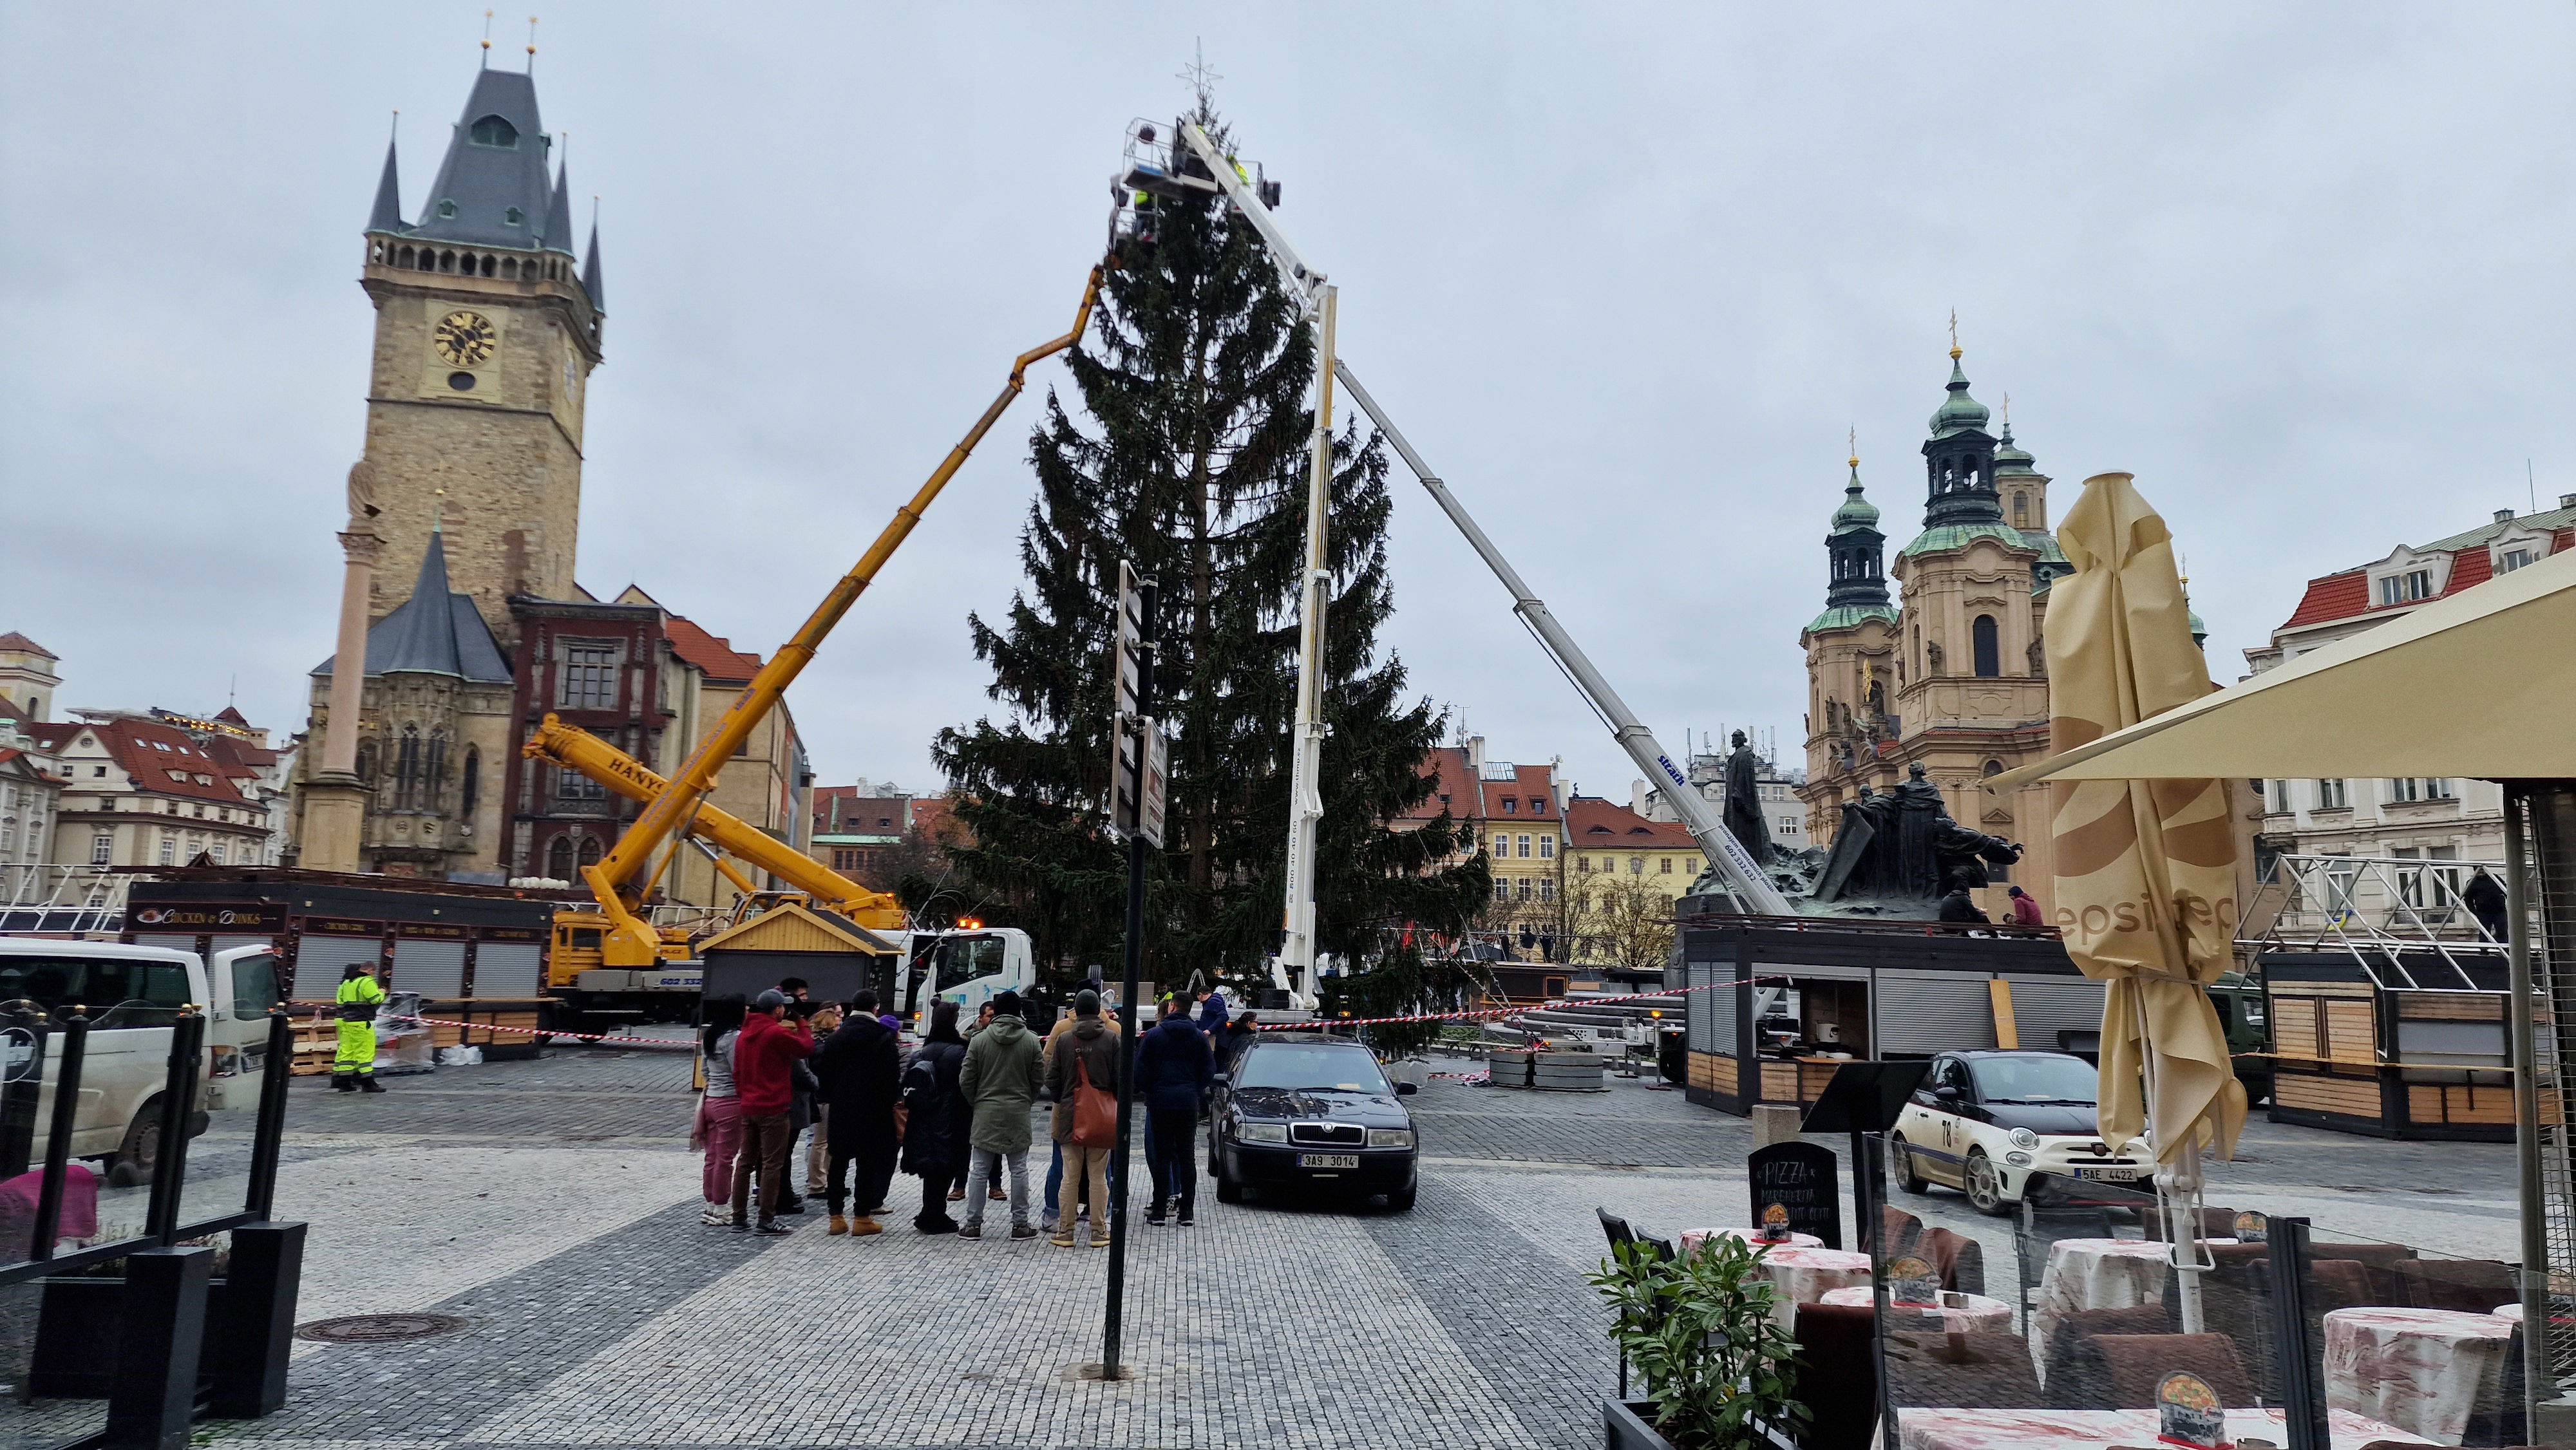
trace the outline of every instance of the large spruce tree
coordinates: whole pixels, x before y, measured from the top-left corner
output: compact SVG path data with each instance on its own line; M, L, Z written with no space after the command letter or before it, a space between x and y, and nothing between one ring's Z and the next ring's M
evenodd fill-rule
M1114 971L1123 932L1124 858L1102 829L1112 705L1108 635L1121 559L1161 585L1156 710L1172 739L1165 848L1152 865L1147 975L1176 984L1194 970L1245 971L1276 948L1282 905L1296 642L1296 583L1302 564L1315 345L1254 231L1219 205L1164 204L1150 244L1129 244L1106 280L1092 331L1067 361L1081 403L1077 416L1052 391L1030 452L1038 488L1020 543L1027 580L1002 620L969 619L975 650L995 672L989 693L1007 713L941 732L933 753L955 787L975 844L952 852L961 874L1008 902L1049 966L1073 974L1094 963ZM1387 464L1378 439L1350 426L1335 441L1327 642L1317 936L1323 951L1366 956L1391 921L1456 932L1490 888L1483 858L1451 859L1469 841L1447 818L1401 833L1386 824L1423 804L1436 785L1425 764L1445 717L1410 691L1401 661L1378 650L1374 632L1393 607L1386 567Z

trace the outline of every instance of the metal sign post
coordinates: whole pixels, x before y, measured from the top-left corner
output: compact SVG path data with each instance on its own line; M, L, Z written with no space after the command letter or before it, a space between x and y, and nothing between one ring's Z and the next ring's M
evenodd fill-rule
M1124 837L1129 857L1117 1080L1117 1127L1109 1172L1110 1202L1105 1209L1111 1238L1100 1379L1123 1378L1120 1362L1128 1211L1127 1175L1134 1102L1134 1069L1145 909L1147 849L1161 846L1167 757L1157 722L1151 716L1157 586L1153 580L1137 578L1130 564L1121 563L1114 660L1118 709L1109 802L1112 833Z

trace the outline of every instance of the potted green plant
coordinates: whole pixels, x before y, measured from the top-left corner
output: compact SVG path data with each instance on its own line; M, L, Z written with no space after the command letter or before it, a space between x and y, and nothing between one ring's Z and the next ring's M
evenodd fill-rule
M1643 1377L1642 1399L1605 1398L1606 1442L1615 1450L1769 1450L1791 1444L1808 1411L1795 1397L1796 1343L1773 1317L1773 1286L1760 1274L1760 1249L1733 1235L1715 1234L1689 1254L1671 1258L1660 1244L1644 1241L1616 1242L1611 1257L1588 1279L1609 1300L1614 1313L1611 1335L1626 1363Z

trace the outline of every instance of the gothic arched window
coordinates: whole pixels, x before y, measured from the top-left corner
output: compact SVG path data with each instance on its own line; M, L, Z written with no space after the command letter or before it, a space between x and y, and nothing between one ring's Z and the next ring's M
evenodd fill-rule
M602 847L597 839L586 834L581 839L579 850L579 864L585 867L598 864L602 855Z
M549 846L547 856L547 874L550 878L569 881L574 877L574 845L569 836L558 836Z
M460 814L470 818L476 808L479 798L479 751L470 746L466 753L462 771Z
M394 810L410 809L416 806L421 785L421 740L416 726L406 726L398 746L394 775Z
M446 776L446 755L447 743L443 732L435 732L428 738L420 795L421 806L434 812L442 809Z
M1997 623L1992 616L1979 615L1972 624L1973 672L1976 677L2000 677L2000 664Z

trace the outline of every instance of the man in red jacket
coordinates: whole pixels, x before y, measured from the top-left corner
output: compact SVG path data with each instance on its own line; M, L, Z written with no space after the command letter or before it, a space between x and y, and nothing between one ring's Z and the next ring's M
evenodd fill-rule
M801 1019L788 1026L790 999L774 989L755 997L734 1049L733 1072L740 1103L743 1142L734 1167L731 1228L769 1235L791 1233L775 1219L783 1198L791 1138L789 1112L792 1096L791 1064L812 1054L815 1045L810 1027ZM756 1231L749 1220L750 1187L756 1171L760 1182L760 1212ZM828 1008L816 1016L827 1032L837 1022L837 1014Z

